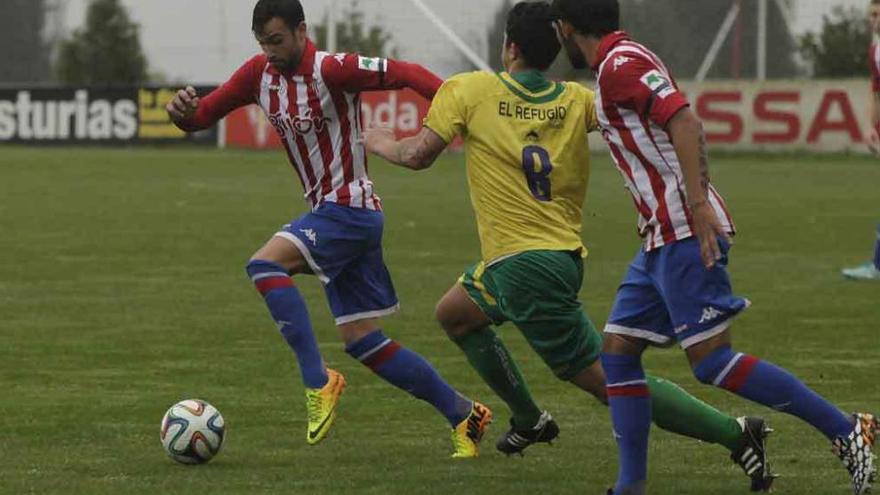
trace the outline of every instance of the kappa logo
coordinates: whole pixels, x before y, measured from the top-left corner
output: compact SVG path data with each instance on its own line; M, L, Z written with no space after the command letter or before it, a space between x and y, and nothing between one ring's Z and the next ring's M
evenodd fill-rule
M613 70L616 70L615 71L621 66L633 60L632 58L624 56L625 55L620 55L614 59L613 64Z
M317 245L317 235L314 231L313 229L299 229L313 245Z
M640 78L641 82L651 90L653 95L664 98L672 94L676 91L666 76L656 69L646 73Z
M701 324L714 320L720 316L722 316L724 313L710 306L703 309L702 317L699 321L700 325Z

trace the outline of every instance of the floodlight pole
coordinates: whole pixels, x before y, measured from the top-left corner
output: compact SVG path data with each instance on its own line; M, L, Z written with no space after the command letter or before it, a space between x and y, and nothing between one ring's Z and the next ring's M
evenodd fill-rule
M710 47L705 56L696 74L695 78L696 82L700 82L704 81L708 73L715 61L739 14L740 8L738 2L734 2L731 7Z
M337 4L337 0L330 0L329 2L327 20L327 45L326 50L330 53L337 53L337 31L336 27L337 21L337 14L336 10Z
M766 80L767 62L767 26L768 4L768 0L758 0L757 45L757 71L756 69L757 80L762 81Z
M425 16L442 32L469 61L483 71L494 72L489 64L484 60L473 50L434 12L421 0L410 0L416 7L420 9Z

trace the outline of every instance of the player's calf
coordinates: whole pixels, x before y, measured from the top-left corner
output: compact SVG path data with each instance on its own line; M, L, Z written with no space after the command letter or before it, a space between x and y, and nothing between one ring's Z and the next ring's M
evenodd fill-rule
M446 417L453 429L470 415L474 402L460 394L444 381L430 363L418 354L402 346L397 342L385 336L381 329L375 329L363 337L346 345L346 352L388 382L418 398L431 404Z
M296 355L305 387L318 390L326 385L328 378L311 325L308 310L302 297L285 268L278 264L266 260L252 259L247 265L246 270L257 291L261 294L278 329Z

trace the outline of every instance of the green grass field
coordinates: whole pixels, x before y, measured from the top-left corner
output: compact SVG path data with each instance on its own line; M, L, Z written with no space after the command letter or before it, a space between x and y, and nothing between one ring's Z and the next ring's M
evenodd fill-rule
M589 397L554 378L511 326L501 331L521 365L540 404L555 415L563 431L554 447L536 446L523 458L506 458L494 452L494 440L505 430L508 413L432 320L433 304L479 254L460 156L449 155L429 171L416 174L373 162L373 174L387 214L385 253L403 305L401 313L385 322L386 333L426 356L455 387L486 402L497 414L480 459L452 462L446 421L429 407L382 382L343 352L317 280L300 277L326 361L346 374L349 383L332 436L317 447L306 446L304 399L294 360L245 275L245 260L281 225L305 210L297 180L280 154L184 150L29 149L0 147L0 383L0 494L237 493L571 493L600 494L616 475L616 458L607 411ZM857 157L752 156L715 158L712 178L730 203L740 231L731 259L735 288L754 303L734 327L738 347L788 367L846 409L880 409L880 285L849 283L839 277L839 268L868 260L878 215L880 163ZM848 479L825 440L804 424L696 383L679 350L650 351L647 369L677 381L700 397L734 414L766 414L777 431L770 442L773 463L782 475L775 491L787 494L848 494ZM626 265L638 246L631 203L607 157L596 157L586 213L584 237L591 250L582 297L591 316L601 328ZM651 494L747 494L747 482L722 449L651 430ZM157 438L161 416L172 403L188 397L206 398L223 412L229 430L224 450L212 463L197 467L178 466L164 455Z

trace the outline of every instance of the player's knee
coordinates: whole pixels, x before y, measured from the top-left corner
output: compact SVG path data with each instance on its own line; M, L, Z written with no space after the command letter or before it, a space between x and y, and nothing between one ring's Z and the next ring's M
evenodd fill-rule
M454 339L461 337L475 330L470 322L451 304L446 303L445 300L441 300L436 306L434 315L435 319L450 339Z
M728 365L733 362L736 357L735 352L728 346L724 346L716 349L697 362L693 364L692 369L694 376L701 382L707 384L714 384L719 376L723 374Z
M270 261L252 258L247 262L245 269L249 278L255 283L261 280L273 277L288 277L288 272L280 265Z
M445 331L452 336L458 328L461 322L455 313L445 302L445 300L440 300L435 307L434 318L441 327Z

